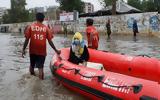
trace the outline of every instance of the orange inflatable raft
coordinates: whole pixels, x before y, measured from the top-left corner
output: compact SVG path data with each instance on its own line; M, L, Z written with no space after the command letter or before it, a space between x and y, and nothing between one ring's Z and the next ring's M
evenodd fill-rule
M62 60L55 54L50 64L50 68L52 73L56 79L60 82L66 87L81 94L82 94L88 98L94 100L160 100L160 84L157 83L158 78L154 78L152 79L148 77L146 77L147 73L145 74L146 73L141 74L140 72L144 72L144 71L140 71L135 68L137 68L143 70L143 67L139 65L141 65L145 66L145 68L149 67L151 72L156 70L151 70L150 66L152 62L148 63L150 64L149 66L147 61L155 61L157 65L158 64L158 60L153 58L139 57L134 57L123 55L116 54L105 52L89 49L90 57L89 61L91 62L104 64L103 65L106 70L96 69L79 65L76 65L71 63L67 61L69 54L69 49L67 48L68 49L63 49L61 50L61 54ZM142 60L142 65L136 60L141 60L141 59L145 59L145 61ZM133 75L135 74L132 74L137 72L134 70L138 70L137 75ZM137 62L137 65L132 62ZM150 70L146 69L145 72ZM137 77L132 77L134 76L139 76ZM146 65L143 63L147 63ZM154 77L154 75L151 76ZM122 73L124 74L119 74Z
M100 51L89 49L90 54L90 61L92 62L96 62L101 63L105 66L104 67L106 70L118 73L125 74L131 76L142 78L158 82L160 82L160 63L159 59L153 58L146 56L131 56L119 54L107 52Z

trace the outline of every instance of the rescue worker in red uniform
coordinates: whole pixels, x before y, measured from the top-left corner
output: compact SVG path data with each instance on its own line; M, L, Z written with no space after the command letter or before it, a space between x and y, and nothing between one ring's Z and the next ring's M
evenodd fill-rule
M88 44L88 48L97 49L98 49L99 38L99 34L96 29L93 25L93 19L90 19L90 18L86 20L86 24L87 26L86 31Z
M47 26L41 23L43 22L45 17L43 13L38 13L37 12L36 17L37 22L33 23L29 26L27 28L24 34L25 34L25 41L23 47L22 53L22 57L24 57L25 53L25 50L28 44L29 40L30 40L29 50L30 58L30 66L29 70L31 75L35 75L34 69L36 66L39 70L39 77L40 79L44 79L44 73L43 69L46 55L47 55L46 48L46 39L47 39L50 45L55 51L58 54L60 54L60 51L56 49L52 41L53 36L52 36L51 32Z

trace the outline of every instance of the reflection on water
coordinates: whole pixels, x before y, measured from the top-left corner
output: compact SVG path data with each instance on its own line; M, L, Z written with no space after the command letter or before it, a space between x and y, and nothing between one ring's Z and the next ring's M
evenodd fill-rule
M0 33L0 86L0 99L3 100L76 100L85 100L85 98L78 94L74 92L70 91L57 83L54 79L52 79L50 71L48 67L50 60L52 57L54 53L50 46L47 45L48 51L48 55L46 59L45 66L45 79L46 80L42 81L37 78L38 77L30 76L28 72L29 60L28 53L25 58L21 58L21 52L22 46L24 41L23 34L8 34ZM100 41L99 50L104 50L117 53L124 53L130 55L148 55L152 57L155 57L160 58L159 54L160 52L160 41L158 38L154 37L141 37L133 38L133 37L129 35L122 36L124 35L116 35L111 37L111 39L107 39L107 36L101 35L100 37ZM63 35L56 35L53 41L58 48L60 48L69 47L71 42L72 36L73 35L69 35L66 39Z

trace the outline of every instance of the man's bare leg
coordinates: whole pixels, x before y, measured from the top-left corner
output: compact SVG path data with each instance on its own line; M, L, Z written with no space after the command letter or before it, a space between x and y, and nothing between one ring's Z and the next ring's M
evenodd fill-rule
M35 67L30 66L29 70L31 75L35 75L34 68Z
M44 75L43 68L39 68L39 78L43 80L44 79Z

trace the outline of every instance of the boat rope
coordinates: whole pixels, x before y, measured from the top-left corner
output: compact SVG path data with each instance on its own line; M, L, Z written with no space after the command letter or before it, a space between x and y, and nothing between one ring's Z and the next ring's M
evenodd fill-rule
M150 56L145 54L140 54L142 55L137 55L139 56L151 58Z
M145 54L139 54L141 55L136 55L139 56L151 58L149 55ZM108 52L110 51L102 50L100 51L104 52ZM120 53L121 55L125 55L125 53Z
M99 50L103 52L108 52L109 54L109 51L103 50ZM125 55L125 53L120 53L121 55Z
M88 78L96 78L97 76L97 81L100 83L105 84L107 86L115 88L119 88L132 89L135 94L140 92L143 86L141 85L143 84L130 85L132 86L124 85L119 85L121 86L113 85L108 83L103 81L103 80L105 76L105 75L94 76L90 76L84 75L80 73L80 69L72 68L67 68L63 67L63 64L61 64L57 67L54 67L56 70L62 68L65 70L70 71L74 71L74 74L77 75L77 74L83 77Z

